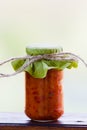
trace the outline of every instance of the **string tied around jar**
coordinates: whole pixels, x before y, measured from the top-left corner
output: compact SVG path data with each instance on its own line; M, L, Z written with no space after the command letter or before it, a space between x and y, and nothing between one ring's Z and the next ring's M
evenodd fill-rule
M6 60L0 62L0 66L1 66L9 62L17 60L26 60L22 67L19 68L16 72L9 74L0 73L0 78L6 77L10 77L20 73L26 69L29 65L36 61L44 59L46 60L50 60L63 61L74 61L78 62L79 60L84 63L84 64L87 68L87 63L80 57L78 55L68 52L62 52L58 53L46 54L33 56L29 55L17 57L13 57Z

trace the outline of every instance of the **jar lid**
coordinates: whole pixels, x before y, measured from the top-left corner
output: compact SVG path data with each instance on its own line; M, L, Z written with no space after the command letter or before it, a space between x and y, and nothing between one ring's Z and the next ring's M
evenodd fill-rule
M30 44L30 45L26 47L26 53L30 55L40 55L45 54L58 53L63 51L63 48L57 44L52 44L48 43L50 44L46 43L34 43Z

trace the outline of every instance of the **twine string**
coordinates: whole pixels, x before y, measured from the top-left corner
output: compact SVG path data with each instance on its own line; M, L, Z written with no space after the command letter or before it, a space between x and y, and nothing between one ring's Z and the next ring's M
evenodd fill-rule
M0 66L1 66L9 62L17 60L27 60L25 62L22 66L22 67L19 68L16 72L9 74L0 73L0 78L6 77L10 77L22 72L23 71L31 64L35 62L36 61L44 59L46 60L50 60L63 61L70 61L70 62L74 61L78 62L78 60L79 60L84 63L84 64L87 68L87 63L80 57L72 53L66 52L60 52L62 53L48 54L33 56L30 55L18 57L13 57L1 62L0 61Z

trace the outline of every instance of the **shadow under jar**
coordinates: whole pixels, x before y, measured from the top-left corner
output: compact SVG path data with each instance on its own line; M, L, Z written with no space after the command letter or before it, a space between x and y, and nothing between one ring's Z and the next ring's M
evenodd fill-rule
M54 69L50 69L52 70L48 70L47 74L45 78L35 78L31 76L28 72L25 72L25 112L28 117L35 121L38 121L45 122L57 120L64 112L63 94L63 89L62 82L61 82L63 78L63 71L58 70Z

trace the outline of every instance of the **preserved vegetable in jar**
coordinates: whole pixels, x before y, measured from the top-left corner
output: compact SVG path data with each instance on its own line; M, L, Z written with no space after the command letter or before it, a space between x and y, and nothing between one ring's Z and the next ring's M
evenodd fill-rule
M45 78L41 79L38 79L33 77L28 73L27 72L25 73L26 93L26 97L25 112L27 116L34 120L42 121L55 120L59 118L64 112L63 95L63 89L61 81L63 77L63 71L61 71L50 69L52 70L49 70Z
M32 44L27 47L26 48L27 57L23 57L13 61L12 64L13 67L15 71L18 71L16 73L23 71L25 72L25 112L28 117L33 120L38 121L52 121L57 119L64 113L63 90L62 82L63 76L63 70L66 68L71 69L72 67L75 68L78 66L78 62L75 55L71 53L63 53L63 48L60 46L53 44L47 44L42 43L44 44Z

